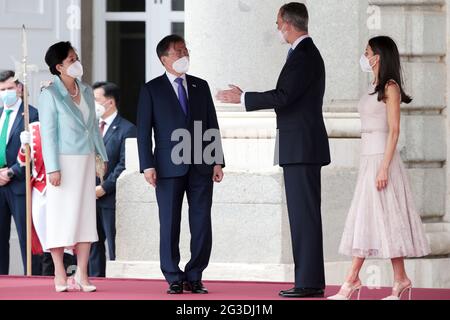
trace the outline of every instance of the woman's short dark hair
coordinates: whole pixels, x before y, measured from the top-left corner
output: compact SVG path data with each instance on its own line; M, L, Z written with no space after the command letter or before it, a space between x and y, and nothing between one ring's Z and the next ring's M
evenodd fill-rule
M178 35L169 35L160 41L157 47L157 54L159 59L161 60L162 56L167 56L171 46L174 44L179 43L185 43L185 42L184 38Z
M116 103L117 108L118 107L120 103L120 90L119 86L113 83L109 82L97 82L92 86L93 90L99 89L103 89L104 91L104 95L105 97L110 99L114 99Z
M281 6L280 13L283 20L284 21L291 24L299 31L308 32L309 16L307 8L305 4L296 2L292 2Z
M48 49L45 57L45 61L50 69L51 74L59 76L61 75L59 71L57 71L56 66L62 64L65 59L69 56L70 51L74 49L70 42L60 42L53 45Z

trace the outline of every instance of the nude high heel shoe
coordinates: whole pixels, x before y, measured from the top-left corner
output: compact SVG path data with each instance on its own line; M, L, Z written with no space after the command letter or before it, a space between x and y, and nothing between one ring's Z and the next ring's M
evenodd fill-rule
M333 296L328 297L327 299L330 300L350 300L354 294L355 293L357 293L357 300L360 300L361 291L362 287L361 283L359 282L355 285L353 285L347 282L345 282L341 288L339 292L343 292L343 294L339 293Z
M408 290L408 300L411 300L412 298L412 285L410 281L407 285L396 282L394 283L393 292L398 292L398 295L391 295L387 297L382 299L383 300L401 300L402 297L404 293L406 293Z
M67 286L67 280L65 285L57 285L55 281L55 291L58 293L68 292L69 288L68 284Z
M93 285L83 285L81 282L81 280L77 273L76 273L73 279L75 283L75 288L83 292L87 293L92 292L94 292L98 289Z

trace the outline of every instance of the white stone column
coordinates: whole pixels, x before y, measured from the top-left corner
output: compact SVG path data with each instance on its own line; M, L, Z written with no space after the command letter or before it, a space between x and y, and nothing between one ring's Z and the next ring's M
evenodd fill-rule
M450 141L450 120L448 116L448 108L450 100L450 0L446 0L447 16L447 34L446 38L447 40L447 53L446 58L447 70L446 77L447 75L446 83L447 95L446 93L447 101L447 107L443 113L447 119L447 143ZM447 179L446 182L446 215L444 218L445 222L450 223L450 203L449 198L450 200L450 172L448 168L448 161L446 164ZM447 146L447 159L450 159L450 147Z
M277 11L287 1L281 0L213 0L205 1L187 0L185 9L186 19L186 39L191 50L192 69L191 73L207 79L213 91L217 88L223 88L232 83L238 84L245 88L257 90L264 90L274 86L287 55L289 47L280 45L276 27Z
M287 56L289 45L280 45L277 30L276 21L279 8L288 1L282 0L216 0L204 1L186 0L186 36L191 52L192 67L191 72L208 80L213 91L217 88L223 88L232 83L240 84L243 89L262 91L273 88ZM367 0L333 0L315 1L303 1L308 5L310 16L310 34L321 51L325 61L327 70L327 89L326 98L327 109L353 111L357 110L354 101L359 99L361 91L367 87L367 77L359 71L359 58L365 48L368 32L365 27L367 14Z

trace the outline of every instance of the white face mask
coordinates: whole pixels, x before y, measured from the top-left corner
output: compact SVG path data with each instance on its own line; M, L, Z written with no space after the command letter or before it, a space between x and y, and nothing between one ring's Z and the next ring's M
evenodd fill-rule
M373 66L371 64L369 59L363 54L361 57L360 62L361 70L364 72L369 73L373 72ZM372 56L371 60L373 58Z
M284 37L284 32L280 30L278 30L278 35L280 38L281 45L282 44L287 44L287 41L285 35Z
M184 56L173 63L173 66L172 66L175 71L180 74L185 74L189 71L190 63L189 57L185 56Z
M281 28L279 31L278 29L278 34L281 44L286 44L288 43L286 39L286 35L284 34L287 32L283 32Z
M82 64L78 61L75 62L67 68L67 75L75 79L77 78L81 78L83 75L83 68Z
M106 108L102 105L97 102L95 102L95 110L97 119L100 119L106 112Z

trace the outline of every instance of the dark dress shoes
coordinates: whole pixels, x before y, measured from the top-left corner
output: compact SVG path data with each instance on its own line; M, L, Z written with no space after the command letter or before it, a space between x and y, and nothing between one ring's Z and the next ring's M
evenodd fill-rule
M168 294L182 294L183 292L183 283L181 282L173 282L175 283L171 283L168 290L167 291Z
M322 289L310 288L292 288L292 289L280 291L279 295L282 297L289 298L323 298L324 296L324 290Z
M200 281L194 281L190 282L185 282L184 285L184 290L187 291L191 292L194 294L208 294L208 290L204 287L202 282Z

